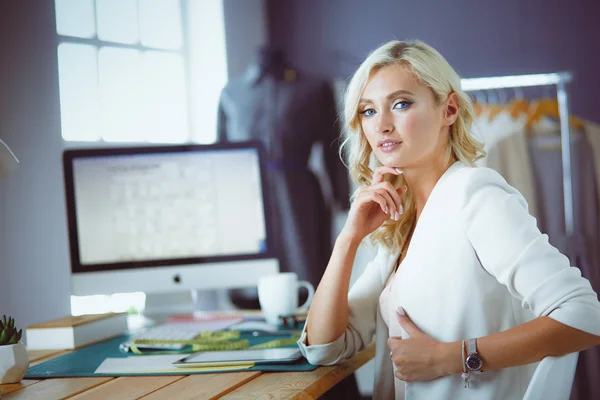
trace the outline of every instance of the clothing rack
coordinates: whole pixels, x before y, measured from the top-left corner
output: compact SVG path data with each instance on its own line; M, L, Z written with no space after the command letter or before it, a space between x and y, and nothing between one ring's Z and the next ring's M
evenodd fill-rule
M570 238L574 235L574 218L572 184L571 153L570 146L570 132L568 98L566 84L572 81L572 73L568 72L559 72L555 73L491 77L465 79L461 79L462 91L475 91L492 89L513 88L518 88L534 86L546 86L555 85L557 90L557 98L559 109L559 115L561 135L561 143L562 171L565 220L565 228L567 237Z

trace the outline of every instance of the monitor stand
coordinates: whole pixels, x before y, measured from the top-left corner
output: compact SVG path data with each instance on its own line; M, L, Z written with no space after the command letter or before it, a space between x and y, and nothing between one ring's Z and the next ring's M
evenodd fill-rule
M226 289L219 289L201 290L193 289L186 291L178 292L156 293L149 293L146 295L145 306L143 313L144 317L159 322L166 321L169 315L177 314L200 315L210 312L221 312L234 311L237 309L230 300Z

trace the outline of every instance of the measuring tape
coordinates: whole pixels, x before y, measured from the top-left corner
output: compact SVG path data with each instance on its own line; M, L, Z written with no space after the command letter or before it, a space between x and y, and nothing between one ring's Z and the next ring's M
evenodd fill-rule
M132 352L139 355L148 355L190 353L190 349L180 350L156 350L144 351L139 349L136 345L182 345L191 346L191 352L204 351L243 350L250 349L266 349L271 348L284 347L296 344L300 337L300 333L293 333L289 339L276 339L263 343L250 346L248 339L240 339L240 331L226 331L212 332L208 331L202 333L195 338L190 340L135 339L130 346Z

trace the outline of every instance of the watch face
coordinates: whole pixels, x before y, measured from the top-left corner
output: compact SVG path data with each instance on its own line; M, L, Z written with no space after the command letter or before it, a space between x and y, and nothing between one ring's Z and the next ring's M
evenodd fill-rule
M469 355L466 360L466 364L469 369L475 371L476 371L480 370L482 366L482 362L481 358L477 355Z

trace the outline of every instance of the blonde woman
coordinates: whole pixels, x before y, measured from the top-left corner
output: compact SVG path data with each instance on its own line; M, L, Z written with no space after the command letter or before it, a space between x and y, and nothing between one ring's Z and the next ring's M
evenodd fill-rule
M345 225L337 239L326 270L316 292L299 345L306 358L313 364L335 364L354 355L377 337L374 399L522 399L537 363L543 358L580 351L600 344L600 304L588 281L539 231L523 197L492 169L474 167L474 162L483 155L483 146L469 134L474 111L468 97L462 92L458 75L439 53L422 42L391 41L377 49L362 63L349 84L345 104L351 176L359 186ZM368 235L379 246L377 255L349 291L351 271L358 246ZM371 155L375 156L377 167L369 169Z

